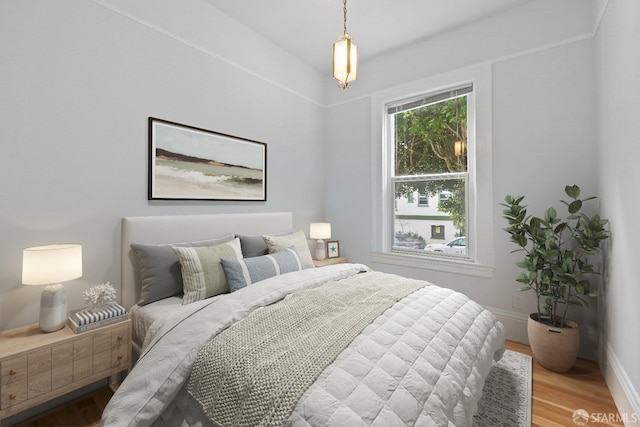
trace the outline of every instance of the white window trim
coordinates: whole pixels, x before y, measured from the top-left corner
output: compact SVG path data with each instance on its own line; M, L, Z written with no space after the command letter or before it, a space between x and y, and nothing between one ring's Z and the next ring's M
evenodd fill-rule
M371 256L372 262L485 277L491 277L493 273L494 258L493 239L493 214L495 209L493 198L491 64L487 63L456 70L377 93L372 96L372 239L373 249ZM451 257L444 257L431 254L403 253L399 251L392 251L392 236L394 212L393 207L394 192L388 189L390 160L393 156L392 147L384 145L385 133L387 132L386 105L391 102L395 102L421 94L440 91L451 87L460 86L468 83L473 83L473 96L475 100L475 118L471 117L475 125L475 144L469 144L470 154L469 174L475 174L475 179L469 179L468 204L475 204L475 210L469 213L467 218L470 235L468 250L469 258Z

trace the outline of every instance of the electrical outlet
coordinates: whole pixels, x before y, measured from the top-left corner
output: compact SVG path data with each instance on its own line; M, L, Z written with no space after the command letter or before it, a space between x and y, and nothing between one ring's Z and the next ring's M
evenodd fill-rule
M513 295L512 304L513 308L520 309L522 309L522 296L517 294L515 294Z

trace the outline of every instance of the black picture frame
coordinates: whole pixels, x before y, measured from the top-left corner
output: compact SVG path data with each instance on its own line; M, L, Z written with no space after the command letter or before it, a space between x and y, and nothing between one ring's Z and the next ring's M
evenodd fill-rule
M339 241L335 240L331 241L327 241L327 258L336 258L340 257Z
M148 200L216 200L239 201L266 201L267 189L267 147L265 143L156 118L149 116L148 123L149 143L148 186Z

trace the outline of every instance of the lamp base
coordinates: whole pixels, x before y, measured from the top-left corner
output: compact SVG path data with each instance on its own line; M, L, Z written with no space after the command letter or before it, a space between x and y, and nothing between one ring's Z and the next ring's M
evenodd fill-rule
M41 301L39 323L40 329L44 332L53 332L63 328L67 319L67 305L66 292L64 286L60 284L46 285L41 294Z
M326 250L325 243L322 239L318 239L316 243L315 255L315 259L318 260L324 260L326 257Z

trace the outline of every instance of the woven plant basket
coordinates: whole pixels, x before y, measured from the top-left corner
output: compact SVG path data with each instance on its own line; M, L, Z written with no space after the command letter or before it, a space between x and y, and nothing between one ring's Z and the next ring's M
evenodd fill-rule
M577 357L579 348L580 334L578 324L569 320L565 320L565 328L553 327L539 322L537 313L533 313L529 315L527 328L530 345L535 359L542 367L555 372L565 372L571 369Z

